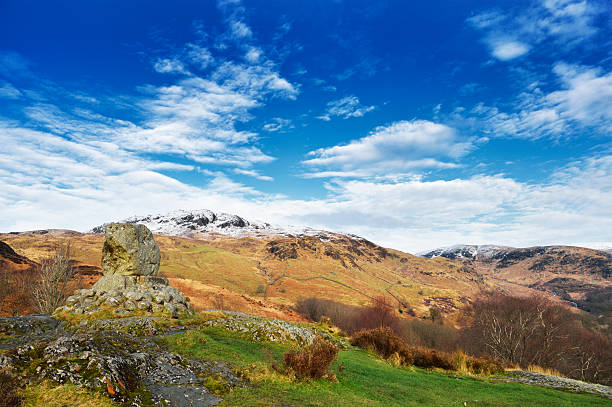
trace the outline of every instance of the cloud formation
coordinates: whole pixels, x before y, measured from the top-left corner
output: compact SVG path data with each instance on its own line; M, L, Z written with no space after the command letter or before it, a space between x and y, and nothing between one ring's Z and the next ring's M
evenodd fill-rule
M333 116L345 119L364 116L367 113L376 109L376 106L367 106L361 105L359 98L355 96L349 96L328 102L326 112L317 118L326 121L330 121Z
M501 61L509 61L527 54L531 49L547 42L552 42L558 47L571 48L585 41L597 33L596 18L607 10L594 1L584 0L537 0L532 6L504 12L493 10L482 12L468 18L467 23L475 29L483 33L483 40L492 56Z
M605 72L604 69L564 63L556 63L552 69L560 85L560 89L547 93L543 92L535 83L523 92L514 112L503 112L498 108L480 104L470 111L478 118L478 123L488 135L497 136L518 137L528 139L536 139L548 136L557 138L564 137L568 138L579 133L578 129L591 129L602 135L609 135L612 130L612 72Z
M379 126L367 136L344 145L339 145L327 148L323 148L310 152L309 156L314 157L302 162L307 166L323 170L305 175L310 177L335 174L337 176L343 175L338 171L344 172L346 176L353 176L359 174L366 176L394 173L413 170L417 168L453 168L458 166L453 161L467 154L472 147L471 141L461 141L455 130L445 125L422 120L400 121L387 126ZM331 167L336 172L328 172Z

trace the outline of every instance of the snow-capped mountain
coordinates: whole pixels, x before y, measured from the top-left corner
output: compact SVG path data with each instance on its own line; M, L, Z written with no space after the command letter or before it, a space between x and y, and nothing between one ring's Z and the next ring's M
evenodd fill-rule
M164 214L131 217L122 221L123 223L142 224L146 226L155 234L179 236L187 236L197 234L207 235L218 234L234 237L260 237L304 235L326 237L332 233L305 227L283 226L270 225L270 223L247 220L239 216L225 213L214 212L206 209L200 210L179 210ZM90 229L90 233L104 233L107 223Z
M505 252L509 250L513 250L514 248L506 246L490 245L455 245L453 246L440 248L429 251L418 253L418 256L430 258L443 257L450 259L460 259L479 260L490 259L498 256L500 252Z

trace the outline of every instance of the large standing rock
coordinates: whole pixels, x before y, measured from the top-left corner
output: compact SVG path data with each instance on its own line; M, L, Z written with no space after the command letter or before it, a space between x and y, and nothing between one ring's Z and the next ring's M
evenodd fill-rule
M126 276L152 276L157 275L159 269L160 257L160 250L151 232L146 226L138 224L113 223L106 226L105 239L102 255L102 271L105 276L117 275Z
M167 278L156 276L159 270L160 250L149 229L143 225L115 223L107 225L102 256L102 267L104 275L89 289L77 290L73 296L67 298L65 306L56 309L55 313L66 313L89 314L104 310L112 310L115 314L122 315L133 312L146 313L168 313L175 317L182 313L193 313L193 307L188 298L174 287L170 286Z

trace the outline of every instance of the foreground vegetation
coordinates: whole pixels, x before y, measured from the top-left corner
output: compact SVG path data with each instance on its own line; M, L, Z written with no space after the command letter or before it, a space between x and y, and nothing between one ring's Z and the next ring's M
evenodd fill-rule
M368 351L352 348L339 353L337 359L332 365L328 376L319 380L299 380L292 376L277 372L273 367L291 347L272 343L253 343L237 333L232 333L216 328L204 328L177 335L163 337L159 342L169 346L172 350L190 358L199 358L231 362L254 386L238 387L224 391L222 406L274 406L289 405L312 406L423 406L524 406L528 405L551 406L610 406L610 402L597 396L567 393L549 389L491 380L487 377L428 370L413 367L399 368Z

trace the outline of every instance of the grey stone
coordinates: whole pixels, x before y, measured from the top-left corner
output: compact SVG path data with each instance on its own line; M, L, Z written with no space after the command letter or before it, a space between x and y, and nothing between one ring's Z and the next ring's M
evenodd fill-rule
M154 303L152 305L152 312L155 313L159 313L163 312L165 308L162 304Z
M81 298L77 295L72 295L66 299L66 305L69 306L73 306L78 303L79 303L80 299Z
M133 311L137 309L136 303L130 300L126 300L123 304L123 308L128 311Z
M130 300L134 301L138 301L142 299L143 297L143 293L136 291L129 291L125 293L125 297Z
M150 231L146 226L122 223L113 223L106 226L105 235L105 239L102 256L102 270L104 275L143 276L156 275L159 269L160 255L160 250Z
M135 285L136 283L136 278L129 276L125 276L117 274L111 275L104 275L94 284L92 288L99 291L124 290Z
M151 302L143 299L137 303L137 308L141 310L146 310L150 309L151 305Z
M104 304L108 306L115 307L121 304L119 298L115 297L111 297L109 296L104 302Z
M164 304L164 305L167 311L172 315L176 315L177 311L176 307L170 303L168 302Z

